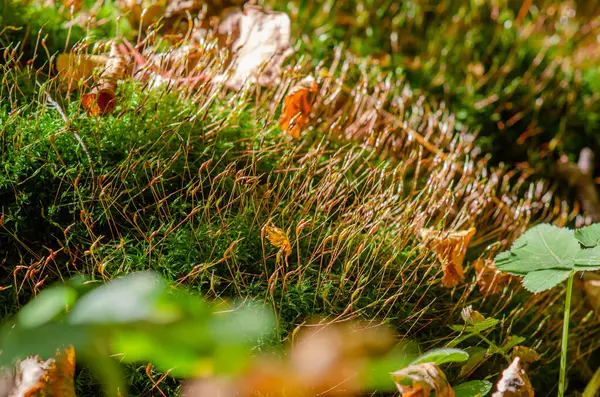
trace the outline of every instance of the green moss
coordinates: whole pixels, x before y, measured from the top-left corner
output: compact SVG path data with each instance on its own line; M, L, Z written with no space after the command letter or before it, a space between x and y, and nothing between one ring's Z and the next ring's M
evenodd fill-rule
M389 323L400 334L418 340L425 347L441 346L454 336L447 326L458 321L461 307L474 303L481 312L502 318L502 327L490 336L499 344L510 334L530 335L528 343L554 354L558 343L537 327L539 307L529 304L531 296L506 289L498 299L483 298L476 289L472 266L467 267L467 283L454 290L440 286L439 265L433 255L426 255L412 229L417 212L434 196L419 197L397 186L400 182L426 190L413 167L414 151L399 159L331 137L325 121L299 142L286 139L265 103L223 91L213 99L184 97L169 89L150 89L132 81L119 85L117 110L110 116L95 118L83 113L77 96L66 96L47 85L39 88L29 68L21 74L8 76L24 90L16 102L2 101L0 108L0 210L4 221L0 230L0 285L7 288L0 296L4 318L18 310L40 287L81 272L97 279L107 279L138 270L155 269L171 281L212 298L257 297L276 310L279 332L275 344L288 338L289 332L314 315L335 319L357 318ZM482 127L479 143L496 156L510 146L511 162L537 155L537 146L512 150L514 138L533 117L545 126L535 144L553 139L561 126L564 95L571 95L575 77L568 71L559 71L547 78L537 74L525 81L522 76L540 49L539 37L520 38L516 29L499 29L499 23L460 7L436 13L406 1L393 12L395 2L368 2L355 14L353 2L346 2L343 9L315 15L307 2L299 4L296 21L312 19L303 29L316 38L309 50L315 63L329 55L340 40L359 56L392 50L386 38L392 28L407 33L404 53L391 55L393 77L407 76L414 88L434 98L448 100L460 126ZM53 38L46 42L50 53L62 51L67 34L58 21L65 16L59 5L46 11L33 4L19 16L14 7L2 23L17 17L35 33L47 21L40 14L56 17L43 28ZM501 93L503 103L515 101L516 109L528 109L527 117L500 135L495 124L512 114L474 106L493 93ZM586 95L575 101L571 121L588 125L583 138L566 141L560 148L574 154L595 127L595 102ZM469 76L467 64L477 61L490 68L510 62L510 73L475 90L476 81ZM263 236L263 228L270 223L285 229L290 238L293 253L287 258ZM383 68L365 62L363 68L348 71L347 84L375 81ZM134 394L142 394L153 385L141 368L128 368ZM540 82L548 82L547 101L538 113L531 113L531 90ZM36 43L20 29L12 36L2 35L2 46L21 41L29 43L21 51L31 57ZM476 259L491 244L504 237L501 230L490 230L485 241L469 251L468 260ZM94 394L94 380L82 369L77 382L81 393ZM542 384L556 372L557 360L552 360L533 381ZM458 33L444 33L456 14L467 13ZM346 30L334 14L344 10L357 20ZM58 102L68 117L68 125L46 99L46 91ZM585 72L583 90L593 90L595 73ZM429 114L417 104L409 115L415 119ZM106 24L97 37L112 36L114 25ZM178 383L168 378L162 386L174 394ZM555 304L548 306L548 319L561 316ZM407 68L407 60L421 58L419 68ZM84 31L72 31L70 43L83 38ZM7 84L1 85L0 98L9 98ZM498 372L502 363L492 362L486 370ZM389 96L399 96L402 86L394 86ZM586 340L582 350L593 348L593 341ZM545 64L561 54L550 52ZM469 40L454 40L461 31ZM428 214L443 223L446 217ZM566 80L567 89L556 86ZM357 39L364 30L366 40Z

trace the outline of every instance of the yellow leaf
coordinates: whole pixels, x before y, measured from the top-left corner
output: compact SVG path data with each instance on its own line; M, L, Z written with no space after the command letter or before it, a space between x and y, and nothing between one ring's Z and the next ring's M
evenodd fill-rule
M428 244L436 251L438 258L441 262L444 275L443 274L442 282L445 287L455 287L460 282L464 280L464 276L463 263L469 241L475 233L476 229L473 227L466 231L444 232L431 229L423 229L420 234L424 241Z
M287 257L291 254L291 247L289 239L285 231L277 227L273 226L267 226L265 230L266 232L266 236L270 243L274 246L281 249Z
M454 397L455 394L448 381L445 375L435 363L421 363L423 364L413 365L392 373L397 387L402 397L429 397L435 392L435 397Z

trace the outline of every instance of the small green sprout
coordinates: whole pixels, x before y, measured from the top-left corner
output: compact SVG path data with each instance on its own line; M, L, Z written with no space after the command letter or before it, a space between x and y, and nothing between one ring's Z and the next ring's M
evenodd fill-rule
M564 280L568 280L567 285L561 351L560 374L558 389L558 396L563 397L565 390L566 360L571 297L574 274L578 271L590 271L600 269L600 224L595 224L575 231L546 224L540 224L530 229L516 240L510 250L496 256L495 261L498 269L510 274L523 277L522 283L527 290L535 294L552 288Z

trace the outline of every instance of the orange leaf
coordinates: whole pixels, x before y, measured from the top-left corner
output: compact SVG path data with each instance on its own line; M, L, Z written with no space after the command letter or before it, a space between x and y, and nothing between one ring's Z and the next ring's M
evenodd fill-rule
M75 397L74 381L75 363L75 355L73 347L71 346L61 352L58 352L55 357L46 361L42 361L39 357L29 357L20 363L18 369L17 382L12 395L21 395L25 397L40 397L44 396L65 397Z
M311 96L318 91L318 86L313 76L308 75L293 87L285 98L281 116L279 122L282 129L295 138L300 138L302 129L307 125L312 105Z
M436 397L454 397L455 394L448 381L445 375L435 363L423 363L416 365L412 365L395 372L392 374L396 383L396 385L402 397L430 397L434 392Z
M116 106L116 89L117 81L123 72L125 67L124 61L117 46L114 42L111 47L110 55L105 67L95 87L88 93L82 96L81 103L90 116L99 116L107 114L113 111Z
M445 287L455 287L460 282L464 280L464 276L463 263L469 241L475 233L476 229L473 227L466 231L448 232L443 232L430 229L425 229L421 230L421 236L425 242L431 244L432 248L436 251L438 258L441 262L444 275L443 274L442 282Z

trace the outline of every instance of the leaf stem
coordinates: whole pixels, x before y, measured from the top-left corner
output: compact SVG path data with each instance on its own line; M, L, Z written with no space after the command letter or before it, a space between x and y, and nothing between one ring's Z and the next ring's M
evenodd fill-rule
M561 347L560 374L558 389L558 396L563 397L565 392L565 379L566 373L568 342L568 333L569 327L570 311L572 291L573 281L575 272L573 270L568 278L567 285L565 305L564 313L563 328Z

